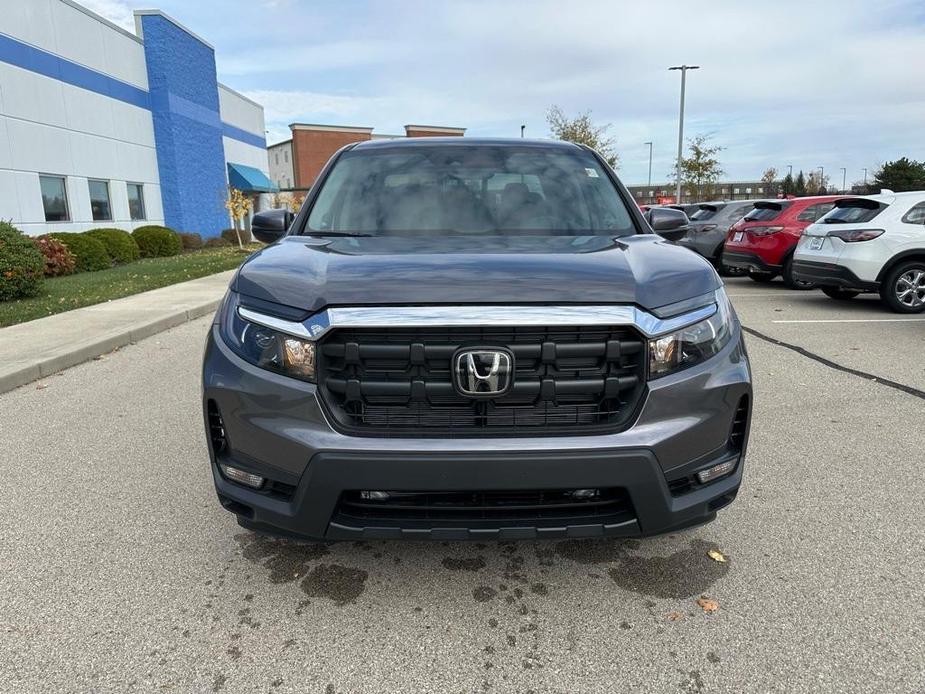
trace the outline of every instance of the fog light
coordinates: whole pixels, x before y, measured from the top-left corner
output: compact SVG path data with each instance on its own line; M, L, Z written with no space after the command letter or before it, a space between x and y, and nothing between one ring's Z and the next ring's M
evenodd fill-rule
M702 484L712 481L727 474L733 470L736 464L737 460L728 460L699 472L697 474L698 481Z
M231 480L256 489L260 488L264 482L264 478L259 476L234 467L221 463L220 467L224 475Z
M390 494L385 491L376 491L362 490L360 493L360 498L369 501L385 501L390 498Z
M580 499L584 500L596 498L596 497L600 496L600 489L577 489L570 492L570 496L576 499Z

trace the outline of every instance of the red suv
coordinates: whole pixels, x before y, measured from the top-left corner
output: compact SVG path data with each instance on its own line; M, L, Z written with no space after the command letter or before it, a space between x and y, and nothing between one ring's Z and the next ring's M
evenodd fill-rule
M815 196L785 200L757 201L752 211L730 228L726 239L722 260L723 265L746 270L751 278L760 282L771 282L779 273L788 287L795 289L814 289L814 284L794 279L792 264L793 254L804 228L821 217L833 208L835 201L846 196Z

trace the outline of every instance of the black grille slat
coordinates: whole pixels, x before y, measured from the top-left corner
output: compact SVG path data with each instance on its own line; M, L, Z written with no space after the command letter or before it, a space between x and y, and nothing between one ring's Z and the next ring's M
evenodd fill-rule
M605 488L595 497L576 499L566 490L518 490L439 492L390 492L391 498L381 501L363 499L358 491L346 491L342 493L334 517L335 522L347 525L395 524L405 528L416 525L432 527L451 527L456 524L466 527L473 523L486 522L498 525L540 525L564 522L577 524L586 523L617 523L634 518L633 506L626 490L621 488Z
M450 432L461 435L509 435L589 433L618 430L628 423L645 389L645 345L641 336L628 326L600 327L573 327L334 329L319 345L319 391L321 399L338 428L360 435L424 436ZM504 395L492 400L473 400L458 394L453 384L451 362L455 351L465 346L505 347L514 354L515 369L513 389Z

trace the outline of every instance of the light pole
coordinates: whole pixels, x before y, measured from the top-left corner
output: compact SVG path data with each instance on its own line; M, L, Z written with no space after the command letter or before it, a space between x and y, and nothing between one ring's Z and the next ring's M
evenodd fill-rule
M653 142L649 141L643 144L648 145L649 149L648 170L648 187L652 188L651 187L652 173L652 160Z
M824 185L824 166L819 165L820 177L819 186L821 189Z
M863 168L864 176L864 184L866 188L867 182L867 178L868 170L867 168Z
M699 69L699 66L682 64L683 65L669 67L669 70L681 70L681 84L680 103L679 126L678 152L677 156L676 173L677 184L676 189L676 203L681 204L682 185L681 178L681 164L683 149L683 135L684 113L685 94L686 84L686 71Z
M789 175L792 179L792 170L793 166L792 164L788 164L788 177Z
M843 172L843 181L842 194L846 193L846 169L845 167L841 167L841 171Z
M522 125L521 124L520 129L521 138L524 138L524 136L526 125Z

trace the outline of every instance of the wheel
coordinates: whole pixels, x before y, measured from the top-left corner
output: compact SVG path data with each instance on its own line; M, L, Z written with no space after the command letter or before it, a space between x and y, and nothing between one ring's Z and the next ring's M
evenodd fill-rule
M858 291L845 289L841 287L831 286L824 286L820 288L824 294L832 299L841 300L850 300L858 296L862 292Z
M890 270L880 288L881 300L892 310L899 313L919 313L925 311L925 260L912 260L898 265Z
M749 270L747 275L753 280L760 283L770 283L776 277L775 273L753 271Z
M787 259L783 266L782 277L785 285L790 289L805 290L815 289L818 286L814 283L796 279L793 274L793 256Z

